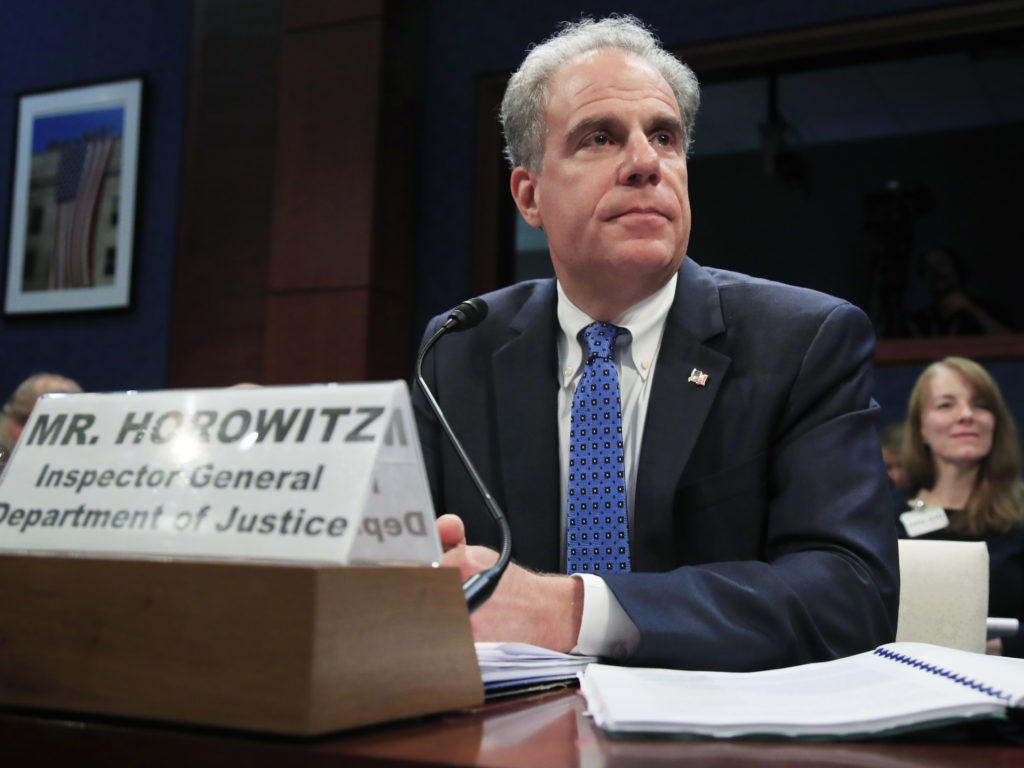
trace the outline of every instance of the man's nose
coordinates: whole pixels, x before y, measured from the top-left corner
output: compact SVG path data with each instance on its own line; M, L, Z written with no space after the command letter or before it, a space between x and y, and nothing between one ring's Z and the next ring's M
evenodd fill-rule
M638 186L648 184L657 184L660 180L660 158L655 148L651 144L646 135L633 135L626 145L624 158L620 171L620 183L632 186Z

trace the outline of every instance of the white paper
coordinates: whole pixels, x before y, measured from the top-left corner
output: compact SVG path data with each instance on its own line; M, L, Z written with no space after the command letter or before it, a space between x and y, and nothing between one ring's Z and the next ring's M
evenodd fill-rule
M596 657L565 654L529 644L508 642L477 642L475 646L482 677L485 687L495 687L502 684L525 684L533 682L564 680L574 680L577 674L589 664L597 661Z
M746 735L811 736L873 733L954 718L1003 713L1008 704L1020 701L1024 692L1024 660L993 657L919 643L895 643L882 647L890 652L918 660L932 668L962 674L961 683L936 673L869 652L832 661L753 673L704 672L643 668L625 668L593 663L581 675L581 688L597 726L614 733L683 733L727 738ZM962 683L964 678L985 683L1006 695L1005 700Z

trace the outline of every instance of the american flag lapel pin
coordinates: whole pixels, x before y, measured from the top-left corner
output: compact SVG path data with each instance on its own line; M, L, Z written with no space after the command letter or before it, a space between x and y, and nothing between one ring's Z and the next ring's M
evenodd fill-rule
M708 374L694 367L691 372L688 379L688 383L693 383L701 387L707 386Z

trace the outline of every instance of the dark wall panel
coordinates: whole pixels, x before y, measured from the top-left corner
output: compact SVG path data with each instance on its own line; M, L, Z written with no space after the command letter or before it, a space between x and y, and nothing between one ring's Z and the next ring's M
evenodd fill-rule
M277 136L277 105L283 0L200 0L196 1L188 126L182 187L181 237L176 267L168 385L174 387L212 386L262 380L267 282Z

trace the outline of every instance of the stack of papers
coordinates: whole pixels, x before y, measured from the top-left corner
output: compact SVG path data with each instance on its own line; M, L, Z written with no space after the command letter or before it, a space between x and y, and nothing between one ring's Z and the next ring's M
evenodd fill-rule
M486 695L492 697L508 693L552 687L576 682L577 676L588 664L597 661L596 657L566 654L523 643L501 642L476 642L475 646Z

